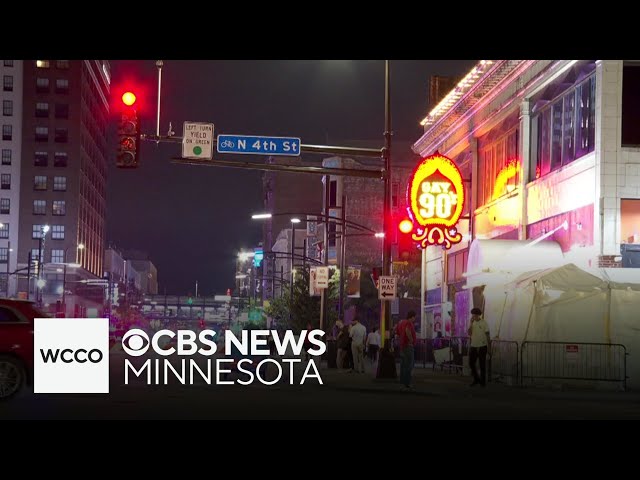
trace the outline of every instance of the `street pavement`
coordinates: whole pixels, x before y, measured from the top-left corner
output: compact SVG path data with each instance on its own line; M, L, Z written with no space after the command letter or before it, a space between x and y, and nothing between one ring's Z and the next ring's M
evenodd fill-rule
M296 385L287 385L288 379L271 386L256 383L249 385L208 385L201 381L193 384L146 385L141 379L124 386L120 360L115 358L109 395L34 394L29 389L11 400L0 403L0 420L13 419L254 419L313 419L399 420L432 419L448 420L479 419L640 419L640 392L624 392L614 387L606 389L580 388L562 388L557 384L526 388L501 384L490 384L485 388L469 386L470 377L423 368L414 369L412 389L407 389L393 380L376 380L372 365L367 365L367 373L361 374L320 367L323 385L310 378L303 385L297 384L302 370L297 368Z

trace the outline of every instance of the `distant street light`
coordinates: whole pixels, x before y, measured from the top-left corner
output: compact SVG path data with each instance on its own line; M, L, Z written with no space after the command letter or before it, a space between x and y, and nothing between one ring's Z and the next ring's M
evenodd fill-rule
M301 220L298 218L293 218L289 221L291 221L291 223L296 224L301 223Z
M46 285L46 281L43 279L41 278L37 280L36 284L38 288L42 289Z
M256 214L252 215L251 219L267 219L272 218L272 214L270 213L259 213L261 214Z
M377 238L384 238L385 236L384 232L378 232L373 235Z

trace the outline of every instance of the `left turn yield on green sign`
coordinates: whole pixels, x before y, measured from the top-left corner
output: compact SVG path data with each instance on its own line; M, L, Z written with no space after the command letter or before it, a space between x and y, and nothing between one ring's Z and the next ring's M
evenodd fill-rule
M197 122L184 122L182 145L182 158L203 159L211 160L213 155L214 124Z

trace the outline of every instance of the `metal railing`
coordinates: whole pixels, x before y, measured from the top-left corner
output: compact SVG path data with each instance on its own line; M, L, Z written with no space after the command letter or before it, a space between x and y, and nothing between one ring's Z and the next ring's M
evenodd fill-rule
M625 390L627 381L626 362L627 355L625 346L621 344L587 343L573 342L537 342L525 341L522 345L520 362L521 368L521 381L523 385L526 379L552 379L615 382L620 382Z
M496 383L506 383L510 385L514 385L520 383L519 370L519 363L520 359L519 352L519 345L517 341L491 340L491 355L488 359L488 381Z

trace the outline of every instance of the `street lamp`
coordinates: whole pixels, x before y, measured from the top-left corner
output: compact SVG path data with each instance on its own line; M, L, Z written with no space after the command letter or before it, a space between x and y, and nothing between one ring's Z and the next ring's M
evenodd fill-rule
M39 243L38 252L38 269L37 280L36 284L39 289L36 293L38 301L38 305L41 306L42 302L42 289L46 283L42 278L42 273L43 269L42 266L43 262L42 260L44 247L46 236L50 229L49 225L43 225L41 228L41 233L38 239Z
M79 263L66 263L67 257L67 250L72 247L67 247L64 252L64 257L63 274L62 297L62 306L65 317L66 315L66 274L68 265L73 268L77 268L81 266ZM81 243L76 246L76 262L77 260L77 251L85 248L84 244Z

